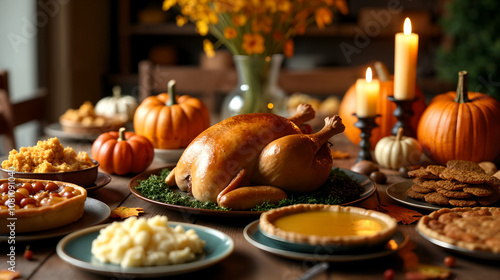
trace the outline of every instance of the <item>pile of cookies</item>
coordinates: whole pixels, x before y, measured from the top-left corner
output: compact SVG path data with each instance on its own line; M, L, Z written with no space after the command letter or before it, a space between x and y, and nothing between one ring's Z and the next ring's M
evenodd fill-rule
M408 197L419 200L438 205L445 206L472 207L477 206L488 206L497 202L500 198L500 179L491 175L486 173L484 169L474 162L459 160L448 161L446 166L432 165L408 172L409 178L414 178L412 187L407 190Z

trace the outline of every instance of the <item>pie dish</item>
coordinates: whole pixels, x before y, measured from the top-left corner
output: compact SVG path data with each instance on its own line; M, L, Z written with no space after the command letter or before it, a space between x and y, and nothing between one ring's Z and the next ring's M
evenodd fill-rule
M83 214L85 201L87 197L87 192L84 188L74 184L57 181L26 179L15 179L15 183L9 185L8 179L4 179L0 181L1 198L0 199L0 233L6 233L13 231L20 233L46 230L55 228L70 224L80 219ZM8 193L11 186L15 187L15 191L13 196L15 203L11 204L11 198Z
M428 215L422 217L417 225L417 229L420 234L470 251L488 252L500 254L500 208L492 207L475 207L473 208L444 208L433 212Z
M389 216L380 212L356 207L347 207L335 205L313 204L298 204L268 211L262 214L259 221L259 226L265 235L292 242L314 245L338 245L361 246L372 246L384 243L392 237L396 230L397 224L396 220Z

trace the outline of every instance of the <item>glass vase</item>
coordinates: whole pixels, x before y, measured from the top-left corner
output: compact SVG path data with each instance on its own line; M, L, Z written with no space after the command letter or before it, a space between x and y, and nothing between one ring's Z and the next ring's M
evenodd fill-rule
M221 110L221 114L222 120L240 114L253 113L272 113L284 116L286 115L286 103L287 97L284 91L278 85L278 80L283 59L283 55L276 54L268 57L258 56L234 55L234 61L238 77L238 84L224 99Z

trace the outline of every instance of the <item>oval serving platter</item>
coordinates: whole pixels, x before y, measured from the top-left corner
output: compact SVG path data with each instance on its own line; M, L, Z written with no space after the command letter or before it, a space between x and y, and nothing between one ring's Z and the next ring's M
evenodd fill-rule
M163 169L167 168L171 169L176 166L172 164L164 167L148 171L145 172L136 176L130 181L129 186L130 192L139 198L166 208L184 213L200 215L232 217L255 217L260 215L263 211L252 211L232 210L226 211L222 210L202 209L178 205L157 201L144 196L135 188L139 185L139 181L148 179L152 175L158 175ZM363 189L362 195L358 199L341 204L339 205L345 206L354 204L369 198L376 190L376 184L369 178L361 174L345 169L339 168L356 181ZM178 190L175 190L185 196L189 195L185 192Z

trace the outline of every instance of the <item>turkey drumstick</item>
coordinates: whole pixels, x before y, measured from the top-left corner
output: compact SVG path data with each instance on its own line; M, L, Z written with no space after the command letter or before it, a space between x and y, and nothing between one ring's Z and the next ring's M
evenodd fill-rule
M330 150L327 143L330 138L337 134L343 132L345 128L339 116L325 118L325 126L318 132L314 134L292 134L275 140L266 146L260 154L257 168L252 181L258 184L265 184L280 188L286 191L297 192L307 192L315 190L325 182L331 170L333 161Z
M331 169L332 157L327 142L329 138L343 130L343 126L339 117L327 118L327 123L321 131L315 134L303 134L299 127L305 122L314 117L314 111L310 105L301 105L294 116L289 119L277 115L260 113L240 115L226 119L207 129L195 138L186 149L179 160L177 165L167 177L166 181L169 186L177 186L182 190L186 191L202 202L210 201L221 204L225 200L233 209L242 201L242 209L271 197L281 197L284 190L289 191L309 191L325 181ZM284 185L289 183L282 177L289 176L290 172L298 172L302 172L294 174L294 178L300 177L301 186L292 185L289 189ZM250 196L254 202L250 203L246 201L243 207L243 201ZM269 174L273 172L286 172L281 175ZM278 141L291 136L296 136L283 141ZM293 159L303 163L289 162ZM273 163L280 163L273 168ZM311 171L314 175L307 175ZM281 184L277 187L274 183ZM281 193L277 194L277 188ZM318 181L324 178L323 182ZM273 155L277 158L272 159Z

